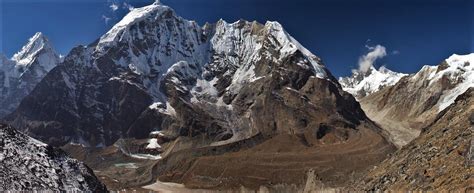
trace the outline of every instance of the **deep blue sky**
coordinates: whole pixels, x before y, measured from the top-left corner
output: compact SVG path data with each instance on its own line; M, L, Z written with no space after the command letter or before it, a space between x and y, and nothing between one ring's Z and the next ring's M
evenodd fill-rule
M221 17L230 23L241 18L263 22L271 20L280 22L291 35L315 54L320 56L335 76L350 75L350 70L357 67L358 58L367 52L366 45L382 45L387 48L388 56L378 61L377 66L386 65L392 70L409 73L418 71L423 64L436 64L453 53L463 54L474 52L474 0L330 0L162 0L163 3L174 8L178 14L187 19L195 20L201 25L207 22L215 22ZM89 44L98 38L120 20L127 11L121 8L113 13L109 7L112 1L122 4L126 1L136 7L152 4L153 0L0 0L0 51L10 57L24 45L28 38L38 31L43 32L52 42L60 54L67 54L72 47L81 44ZM107 25L104 21L103 16L111 18Z

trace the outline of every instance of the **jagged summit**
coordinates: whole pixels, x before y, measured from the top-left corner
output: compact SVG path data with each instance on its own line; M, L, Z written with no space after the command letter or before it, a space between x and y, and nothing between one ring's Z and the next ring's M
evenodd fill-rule
M76 47L64 60L65 69L63 73L56 75L62 79L72 97L80 95L89 101L85 107L76 106L68 107L68 112L88 112L81 108L90 108L95 127L101 130L100 122L106 121L102 114L109 112L110 104L103 97L118 97L109 94L99 95L92 91L79 91L77 85L93 85L124 84L135 87L144 92L142 102L147 104L149 99L155 103L168 104L161 112L173 112L173 106L166 103L178 102L170 99L171 95L180 94L182 98L191 102L206 100L213 107L230 105L245 85L259 80L270 79L275 76L282 76L277 84L289 84L300 89L309 78L317 78L332 82L337 89L341 88L336 80L324 66L320 59L306 49L283 29L281 23L268 21L264 24L242 20L232 23L221 20L214 24L209 24L202 27L195 22L184 19L176 14L169 6L153 4L140 8L134 9L99 39L98 43L88 47ZM100 71L97 76L87 78L91 72L82 72L84 67L92 67ZM95 145L102 143L109 144L114 140L98 139L91 143ZM72 117L83 118L89 116L72 113ZM112 137L115 140L119 135L125 135L125 131ZM81 141L77 136L73 141ZM174 92L174 87L180 88ZM107 89L99 92L108 92ZM141 107L136 104L134 108ZM85 95L80 93L90 93Z
M161 5L161 4L160 0L154 0L156 1L152 4L157 5Z
M49 71L59 64L61 60L49 41L41 32L37 32L34 36L30 38L26 45L10 59L8 59L4 56L0 56L0 117L4 116L15 109L20 102L41 80Z
M157 21L161 15L165 13L169 13L173 16L176 16L171 8L167 6L160 4L158 1L150 5L139 8L135 8L130 11L123 19L116 24L104 35L100 39L98 45L99 49L105 47L112 46L113 43L118 41L122 38L126 38L126 34L124 34L130 27L132 25L148 18L155 18ZM170 15L167 16L170 17Z
M429 86L439 84L441 83L442 92L438 101L437 102L438 112L440 112L446 108L454 102L457 96L458 96L465 92L469 88L474 86L474 53L470 53L472 54L462 55L454 54L447 58L444 62L437 66L425 66L417 73L410 79L414 81L418 81L425 80L429 82Z
M49 41L41 32L37 32L33 37L31 37L26 45L22 47L22 49L13 56L12 59L21 65L25 65L31 63L34 58L40 51L45 50L53 52L53 54L56 54Z
M349 77L339 78L339 81L344 90L350 93L356 97L356 98L360 99L373 93L378 91L383 88L389 86L396 84L401 78L407 75L407 74L400 73L394 72L390 70L384 66L381 67L377 70L374 66L370 66L366 71L358 70L353 70L353 74Z
M201 65L208 63L210 58L209 54L213 49L220 50L219 46L224 46L227 51L233 52L235 48L225 47L234 44L226 40L225 45L216 45L217 42L205 38L219 32L231 31L235 32L244 31L248 31L252 32L254 36L260 35L271 36L277 41L284 55L291 54L298 50L302 52L314 69L317 77L322 78L327 78L326 71L319 59L288 34L278 22L267 22L263 25L256 22L249 22L244 20L240 20L233 23L228 23L221 19L214 25L206 25L202 28L194 21L187 20L177 15L173 9L167 6L155 2L154 4L139 8L134 9L104 35L100 39L96 49L101 55L107 54L108 49L119 43L132 45L139 48L145 46L151 46L147 43L144 45L136 45L141 41L148 39L159 42L173 41L172 45L160 45L160 47L171 46L177 47L178 54L168 53L164 56L154 50L140 50L142 53L132 50L137 58L126 59L122 60L123 65L131 65L135 66L137 72L147 74L149 67L144 67L135 63L144 63L136 60L142 60L147 57L147 59L156 62L156 58L149 58L149 56L161 56L169 59L163 59L158 63L165 63L165 66L169 66L181 60L189 60L189 58ZM250 43L258 45L254 50L247 50L252 52L261 48L261 38L249 37ZM226 33L225 35L230 36L235 34ZM214 29L209 29L209 26L214 26ZM170 28L173 26L177 27L174 29ZM152 36L158 34L157 38ZM150 52L156 52L151 55Z

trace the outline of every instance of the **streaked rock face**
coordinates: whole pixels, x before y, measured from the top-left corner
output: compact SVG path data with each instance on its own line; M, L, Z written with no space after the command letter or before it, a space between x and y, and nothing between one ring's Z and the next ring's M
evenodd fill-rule
M0 125L0 135L2 147L2 152L0 156L0 169L1 191L80 191L101 192L106 191L106 187L97 179L92 170L79 161L68 157L66 153L34 139L6 125Z

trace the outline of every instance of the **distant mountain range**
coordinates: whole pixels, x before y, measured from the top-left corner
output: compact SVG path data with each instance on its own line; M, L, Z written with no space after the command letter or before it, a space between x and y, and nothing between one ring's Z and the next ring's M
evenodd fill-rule
M452 104L457 97L465 92L469 88L474 86L474 53L467 55L453 55L446 59L436 66L425 66L418 72L402 78L392 86L385 88L366 97L359 99L364 110L369 116L373 120L379 123L384 128L390 132L395 139L397 145L401 146L406 144L417 136L420 130L428 125L436 118L438 114Z
M383 66L378 69L378 71L375 67L371 66L367 71L353 70L353 74L349 77L339 78L339 82L345 91L360 99L380 90L388 86L391 86L397 83L402 77L407 76L407 74L400 73L394 72L390 70Z

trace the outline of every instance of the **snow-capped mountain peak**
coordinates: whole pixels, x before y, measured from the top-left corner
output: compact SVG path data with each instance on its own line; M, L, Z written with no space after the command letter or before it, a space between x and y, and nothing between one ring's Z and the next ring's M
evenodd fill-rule
M372 93L376 92L385 87L390 86L395 84L403 77L407 75L407 74L400 73L394 72L390 70L384 66L381 67L377 70L374 66L370 66L370 67L367 71L353 70L352 76L350 77L339 78L339 82L345 91L350 93L359 99L369 95Z
M34 60L34 58L39 52L43 50L47 50L55 53L49 41L41 32L37 32L34 36L30 38L27 44L17 53L12 57L12 60L16 61L19 65L26 65L30 63Z
M267 21L265 25L277 40L281 46L280 52L282 53L282 56L286 56L290 54L294 54L297 51L301 51L313 68L316 77L321 78L327 78L327 75L323 65L321 63L319 58L317 57L304 47L301 44L285 31L280 23L273 21Z
M128 33L127 32L130 27L134 24L144 20L148 18L153 17L157 19L165 13L170 13L175 17L174 11L170 7L163 5L159 1L147 6L139 8L135 8L130 11L123 19L116 24L104 35L100 39L98 46L99 50L107 48L112 46L120 39L127 38Z
M295 62L300 66L310 69L314 72L314 76L319 78L328 79L327 71L319 59L288 34L278 22L267 22L263 24L241 20L232 23L228 23L221 19L215 24L208 24L202 27L195 22L178 16L173 9L165 5L155 3L141 8L134 9L104 35L100 39L95 49L95 58L102 58L120 66L130 69L133 73L142 76L151 76L159 80L145 80L145 82L161 82L162 78L168 74L167 70L176 63L185 62L199 69L207 65L215 67L207 69L211 71L228 69L232 72L237 68L243 68L235 72L249 75L253 74L251 66L263 58L277 62L281 62L297 52L301 53L303 59ZM159 84L154 84L146 87L159 102L164 102L158 88ZM213 66L218 61L228 64L228 66ZM279 51L274 53L268 52L269 47ZM218 59L227 57L226 61ZM232 78L239 81L241 78ZM234 82L239 85L242 82ZM247 76L252 80L252 76Z
M0 55L0 117L2 117L15 109L20 102L42 79L49 71L59 64L61 60L49 41L40 31L31 37L25 46L10 59Z
M158 111L173 116L181 104L178 100L183 100L189 105L198 105L206 109L222 108L233 109L233 103L240 105L240 94L251 84L263 84L263 82L272 82L296 89L301 89L309 81L329 81L335 88L339 86L334 78L319 59L288 34L278 22L268 22L264 24L242 20L231 23L221 20L214 24L208 24L201 27L196 22L179 17L170 7L156 3L144 7L131 10L126 16L95 43L86 48L82 47L73 50L65 59L58 71L53 71L59 79L54 82L62 82L57 89L64 89L63 84L72 96L63 101L69 104L81 93L90 93L83 97L88 101L86 105L87 113L79 115L77 105L63 107L74 117L81 117L81 121L87 116L92 124L100 124L105 121L104 117L116 104L109 104L107 100L120 101L103 97L123 97L120 95L109 93L113 90L81 90L103 87L114 88L119 84L127 88L133 89L140 104L148 106L158 102L164 104ZM125 123L122 132L108 127L96 127L104 133L112 132L114 136L88 141L92 145L113 143L116 138L125 135ZM42 92L53 92L47 87L56 85L42 84L33 95ZM208 113L220 119L226 119L213 111ZM138 112L142 106L135 104L130 106ZM78 84L95 86L81 88L73 86ZM77 135L69 139L89 138L85 135L81 136ZM247 136L240 133L233 141ZM240 121L236 118L232 122L236 124ZM245 128L249 127L246 122Z
M416 74L410 79L414 81L419 80L427 80L430 85L441 83L441 85L443 92L441 97L438 103L438 111L442 111L454 102L457 96L461 95L464 92L471 87L474 87L474 53L466 55L460 55L454 54L445 60L445 62L437 66L425 66Z

